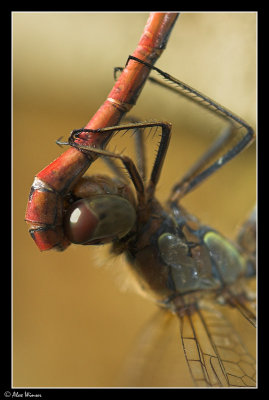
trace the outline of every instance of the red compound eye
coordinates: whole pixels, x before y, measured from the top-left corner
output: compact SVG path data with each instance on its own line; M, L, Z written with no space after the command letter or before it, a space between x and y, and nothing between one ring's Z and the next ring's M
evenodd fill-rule
M70 241L74 243L81 244L87 242L91 237L98 224L99 220L90 207L89 201L86 199L82 199L73 203L68 210L65 216L64 226L66 235Z
M73 203L67 211L64 220L64 227L66 236L72 243L79 244L90 244L105 243L111 240L125 236L131 229L134 225L136 218L136 213L134 208L130 202L122 197L115 195L99 195L93 197L79 200Z

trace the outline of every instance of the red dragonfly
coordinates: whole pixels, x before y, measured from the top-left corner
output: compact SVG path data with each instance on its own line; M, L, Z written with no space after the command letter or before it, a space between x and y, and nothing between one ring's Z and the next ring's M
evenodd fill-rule
M38 174L32 187L26 215L32 236L41 250L53 248L64 250L71 242L84 245L112 243L115 254L125 252L144 290L152 295L160 306L171 311L179 317L182 346L193 381L198 386L255 386L255 362L230 325L220 313L209 306L218 300L237 308L254 325L255 317L249 301L246 281L255 275L254 245L255 241L253 232L255 225L252 218L243 229L238 242L242 246L238 248L222 236L187 213L179 204L179 200L241 151L253 140L254 134L252 129L246 122L198 91L153 66L165 44L176 18L176 14L156 14L151 15L136 52L129 58L126 66L107 100L86 127L73 131L67 143L71 148ZM174 83L177 93L193 99L229 122L229 127L210 149L174 187L166 208L162 207L154 195L169 143L171 127L170 123L156 122L115 125L135 101L148 75L153 69L168 81ZM128 156L105 150L105 146L112 137L122 132L133 133L137 144L137 166ZM148 180L145 170L143 137L147 128L161 129L160 142L152 171ZM81 177L97 157L105 158L117 175L116 180L105 177ZM114 160L119 160L124 166L135 189L134 195ZM150 28L154 33L149 36Z

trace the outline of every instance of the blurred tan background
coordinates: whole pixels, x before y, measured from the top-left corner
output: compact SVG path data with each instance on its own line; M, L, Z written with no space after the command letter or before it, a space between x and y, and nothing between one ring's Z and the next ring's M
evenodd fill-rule
M61 136L67 136L71 130L85 125L103 102L113 85L113 68L124 64L137 45L148 16L144 13L29 13L13 13L13 233L13 384L17 387L72 387L113 386L135 338L147 320L154 314L155 305L131 292L120 290L116 275L119 262L98 269L97 265L106 263L104 248L71 246L63 253L52 252L40 253L29 235L24 216L29 191L35 175L63 151L54 142ZM256 120L256 13L183 13L179 18L170 37L167 48L156 65L160 68L211 97L245 119L255 128ZM166 198L172 185L208 146L218 128L215 119L184 101L148 84L131 114L146 120L156 119L170 121L173 125L173 136L157 194L162 201ZM254 204L256 197L256 149L252 146L184 200L184 206L203 221L232 238ZM255 348L253 336L247 337L245 326L235 320L244 337ZM183 359L181 375L184 383L188 372Z

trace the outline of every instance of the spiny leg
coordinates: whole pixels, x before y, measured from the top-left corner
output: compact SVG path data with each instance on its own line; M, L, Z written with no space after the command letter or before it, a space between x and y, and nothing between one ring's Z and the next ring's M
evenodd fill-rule
M169 199L170 204L177 202L178 200L191 191L206 179L243 150L246 146L250 144L254 137L254 131L246 122L227 109L195 89L153 66L133 56L129 56L127 63L131 59L141 63L156 71L164 78L170 82L174 83L176 87L170 89L177 93L185 96L225 119L232 125L231 134L225 134L221 140L214 143L197 164L191 169L191 173L186 174L185 179L184 178L177 184L173 188L172 193ZM239 127L246 129L246 132L242 138L232 147L223 153L216 161L212 162L212 160L217 153L223 148L229 139L237 134L240 138L240 133L235 128L235 124L239 125ZM165 88L170 86L162 84Z
M121 180L126 183L128 182L128 180L126 176L119 167L113 158L104 156L102 157L101 158L104 163L105 163L110 170L112 172Z
M146 158L145 151L144 136L140 127L135 128L133 133L135 145L136 161L137 168L141 177L144 183L146 180ZM127 182L127 178L113 158L109 157L101 157L103 161L112 172L119 178L125 182ZM130 123L134 124L142 122L130 116L125 116L123 119L124 123ZM120 68L121 71L124 68Z
M169 123L153 121L153 122L127 124L95 130L80 128L82 129L74 130L71 134L67 144L71 145L85 152L98 154L101 156L106 157L117 158L121 160L126 168L133 182L139 196L140 202L144 204L148 199L151 199L154 194L155 189L158 182L165 157L168 148L170 137L171 126ZM161 138L149 181L146 190L146 200L145 199L145 194L143 180L132 160L128 157L122 155L109 152L104 150L91 147L76 143L76 139L81 132L90 132L102 134L103 133L114 132L114 134L124 130L127 131L131 129L140 129L150 127L159 127L162 129ZM65 142L60 144L66 144Z
M142 131L140 128L136 128L134 132L135 146L136 154L136 158L137 168L141 177L144 183L146 180L146 162L145 151L144 140L143 136ZM117 176L124 181L126 181L126 178L117 164L112 158L106 157L102 157L102 159L112 172Z
M133 161L129 157L119 154L110 152L106 150L95 148L88 145L78 144L75 141L76 138L79 132L80 134L82 130L76 130L71 133L69 140L69 145L73 146L87 154L93 153L97 154L102 157L106 157L119 159L123 164L127 171L135 187L137 193L138 201L138 205L145 206L145 190L143 182L135 165ZM109 128L103 128L107 130L105 131L113 130L117 129L118 131L119 126L115 127ZM86 129L85 128L84 132L91 132L94 130ZM102 130L98 130L100 133L104 130L100 129Z
M181 179L180 181L173 186L171 194L168 200L169 204L177 202L188 192L190 191L192 187L202 182L199 177L205 167L217 156L221 149L223 149L226 143L228 143L230 139L233 135L233 129L232 125L228 125L228 126L224 128L219 137L215 140L211 146L193 165ZM196 182L198 178L199 182ZM204 179L207 177L205 175Z
M136 156L138 170L144 183L146 180L146 158L145 151L144 138L142 130L138 128L136 128L134 136L135 140L135 144Z
M233 135L232 124L230 124L224 128L219 137L214 141L212 145L192 167L188 171L180 181L173 187L171 197L168 201L168 203L173 202L173 194L177 197L176 202L185 194L184 189L185 184L188 184L189 180L194 177L214 158L230 139ZM149 77L148 79L150 82L169 90L186 98L196 103L198 102L197 98L190 97L187 93L181 92L179 94L178 88L173 87L166 83L154 77ZM114 67L114 79L117 80L116 74L118 71L122 71L124 69L121 67ZM199 102L199 106L204 107L208 110L208 105L203 103ZM211 108L210 111L215 112Z
M146 180L146 162L145 145L143 131L140 127L136 127L134 130L133 134L134 136L135 146L136 160L137 168L144 183ZM134 125L142 122L130 116L125 116L124 118L124 122L130 123Z
M230 139L233 134L232 129L232 125L228 125L221 133L221 134L207 151L202 156L188 171L180 181L173 187L171 196L167 203L173 202L173 196L177 196L176 197L175 201L177 201L185 194L184 189L185 184L188 184L189 180L200 172L204 166L210 162L214 158ZM148 80L152 83L156 84L175 93L186 97L187 99L197 103L197 99L189 96L189 95L183 92L179 93L178 88L173 87L166 83L154 77L149 77ZM116 73L119 71L123 71L124 68L120 67L114 67L114 79L117 80ZM199 106L204 107L208 109L208 106L203 103L199 103ZM135 122L130 119L127 117L131 122Z

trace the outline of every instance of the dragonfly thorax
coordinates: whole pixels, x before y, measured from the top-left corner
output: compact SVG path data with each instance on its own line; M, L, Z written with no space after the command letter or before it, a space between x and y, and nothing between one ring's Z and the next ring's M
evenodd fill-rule
M247 261L235 246L222 236L208 227L200 224L193 216L189 216L185 211L177 206L176 212L166 213L157 202L155 208L146 224L141 227L134 241L130 243L126 252L128 260L142 288L159 302L167 304L177 296L193 294L197 297L219 292L223 288L234 283L246 275L247 267Z

